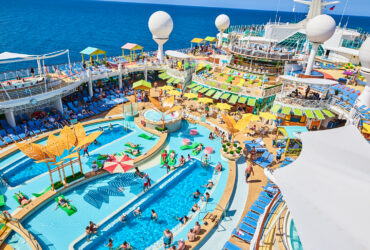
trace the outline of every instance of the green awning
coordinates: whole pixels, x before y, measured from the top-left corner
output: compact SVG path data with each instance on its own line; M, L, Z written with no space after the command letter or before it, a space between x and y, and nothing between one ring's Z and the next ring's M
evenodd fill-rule
M218 100L221 96L223 93L224 92L219 91L218 90L212 98L216 100Z
M202 86L198 86L194 88L193 87L193 91L197 92L204 87Z
M138 90L146 90L151 89L152 86L151 83L144 80L140 80L133 83L133 89Z
M209 97L213 95L216 91L215 89L212 89L208 90L205 94L205 96Z
M230 99L229 100L230 105L231 104L235 104L237 102L238 98L238 96L236 95L231 95Z
M206 87L204 87L200 90L198 91L203 94L204 93L208 90L210 89Z
M190 89L195 87L199 85L195 84L197 83L193 83L188 86L186 87Z
M177 79L179 78L175 79L175 81L173 83L177 84L181 82L181 79Z
M302 109L296 108L294 108L293 111L296 116L302 116L303 114Z
M291 108L289 107L283 107L282 114L289 115L290 113Z
M276 113L280 110L281 106L282 105L274 104L270 111L272 113Z
M221 97L221 99L227 100L230 96L232 94L226 93L224 93Z
M319 110L315 110L313 111L316 116L319 120L324 120L325 118L321 111Z
M247 105L250 106L255 106L256 100L255 98L248 98L248 100Z
M334 117L335 115L330 111L326 109L323 109L322 112L327 116L330 118Z
M312 110L305 110L305 113L307 117L311 119L315 118L313 113Z
M245 104L247 100L247 97L243 96L241 96L238 101L238 103Z
M167 83L171 83L174 82L175 78L171 77L171 78L167 80Z
M163 73L159 75L159 78L164 80L170 78L170 77L167 73Z

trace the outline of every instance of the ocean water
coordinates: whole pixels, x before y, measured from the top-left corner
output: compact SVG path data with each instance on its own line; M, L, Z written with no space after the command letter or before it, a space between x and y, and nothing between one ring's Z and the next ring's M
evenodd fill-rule
M190 47L190 40L195 37L215 36L217 32L214 23L216 16L223 13L230 17L232 25L249 24L264 24L270 20L275 21L276 11L264 11L218 8L190 7L181 6L146 4L85 0L20 0L14 1L10 0L0 0L0 53L4 51L31 54L42 54L58 50L69 49L72 61L82 60L79 52L88 46L97 47L107 51L108 55L121 55L121 46L127 42L137 43L143 46L146 51L155 50L156 46L148 29L148 20L153 11L164 10L172 16L174 23L174 28L169 40L165 45L165 49L174 49ZM349 18L348 27L353 28L362 27L364 31L370 32L370 17L344 16L344 23ZM283 22L296 22L302 20L306 14L301 13L279 12L278 17ZM27 62L26 63L0 64L0 72L29 67L33 63ZM67 55L52 59L48 59L45 64L67 63ZM341 16L334 16L338 23Z

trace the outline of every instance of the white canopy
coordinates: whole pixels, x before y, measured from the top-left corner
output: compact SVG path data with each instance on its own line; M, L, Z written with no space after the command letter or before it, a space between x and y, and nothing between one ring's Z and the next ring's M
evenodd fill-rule
M2 52L4 53L0 53L0 60L5 60L19 58L24 58L33 57L33 55L22 54L9 52Z
M340 250L357 249L369 249L370 239L370 145L353 125L340 128L322 131L309 132L301 134L303 149L299 158L287 167L278 169L271 174L267 174L279 187L291 213L303 246L304 250L331 249Z
M183 59L187 59L191 57L189 56L188 55L177 51L172 50L168 50L164 53L167 55L171 57L172 57Z
M336 81L320 78L302 78L289 75L282 75L278 77L284 80L296 83L306 84L317 85L334 85L339 83Z

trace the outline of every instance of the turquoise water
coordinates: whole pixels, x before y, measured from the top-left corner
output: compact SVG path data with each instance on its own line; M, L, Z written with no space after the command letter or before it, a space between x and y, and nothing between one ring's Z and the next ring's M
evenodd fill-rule
M303 248L297 231L294 224L294 223L293 219L291 222L290 233L291 244L293 248L293 250L303 250Z
M13 156L13 158L20 157L2 170L4 174L2 175L7 179L9 186L13 187L17 186L43 173L48 172L48 166L44 163L36 163L31 159L24 155L24 154L20 152ZM122 137L133 131L129 130L124 130L123 126L117 125L112 130L108 129L108 126L104 126L103 129L105 129L103 133L99 136L97 144L91 144L89 147L89 151L93 151L98 149L102 146L116 139L117 138ZM87 132L87 134L94 132L99 130L97 129L92 129ZM37 143L45 145L46 143L46 139ZM69 154L66 150L62 156L63 157ZM55 168L55 165L50 164L51 169ZM7 171L6 168L12 168Z
M104 244L107 244L107 238L113 238L116 246L117 247L125 241L129 242L135 249L144 249L152 245L163 236L163 231L167 228L171 230L181 223L175 218L188 215L194 202L199 202L199 199L196 200L190 195L198 189L203 195L207 190L201 186L207 182L207 180L212 179L213 172L213 168L203 168L199 161L195 161L183 173L164 187L158 188L155 193L147 194L151 197L140 206L143 212L142 218L140 219L133 217L131 212L128 216L128 220L126 224L117 221L113 227L103 234L85 249L105 249ZM150 219L152 208L158 213L158 221L155 222ZM119 218L120 212L115 219Z
M154 110L149 110L144 113L145 118L151 121L153 121L157 122L162 121L162 114ZM178 113L176 112L172 114L167 114L165 117L165 121L170 121L177 118L178 117Z
M18 233L15 233L14 231L8 236L7 241L7 243L11 245L13 248L15 250L21 249L22 250L32 250L32 249L25 239L21 237Z

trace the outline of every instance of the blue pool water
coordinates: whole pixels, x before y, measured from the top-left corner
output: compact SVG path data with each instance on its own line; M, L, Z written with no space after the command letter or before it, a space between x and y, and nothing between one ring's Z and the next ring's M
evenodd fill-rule
M195 199L190 195L198 189L203 194L207 191L202 185L212 178L213 172L213 167L203 168L198 160L194 160L192 164L188 166L186 170L165 186L157 189L153 189L149 199L144 202L140 207L144 211L141 219L133 217L131 213L126 224L117 221L115 225L91 244L89 245L88 249L107 249L103 246L108 238L113 238L116 246L117 247L125 241L129 242L135 249L144 249L150 246L162 237L163 231L167 228L171 230L181 223L175 218L188 215L194 203L200 201ZM158 222L150 221L151 209L154 209L158 215ZM120 212L115 219L121 215Z
M48 171L48 166L44 163L36 163L31 159L24 155L23 153L19 152L18 154L20 157L6 167L1 170L4 174L2 175L7 179L9 186L13 187L17 186L35 177ZM99 148L103 145L116 139L124 136L131 132L131 130L126 130L121 126L117 124L111 131L107 126L103 127L105 129L103 133L99 136L97 145L93 144L89 146L89 151L95 150ZM96 129L89 130L87 134L89 134L98 130L98 128L94 128ZM38 143L46 145L46 139ZM62 158L68 154L67 151L62 155ZM55 166L51 164L49 166L53 169ZM12 168L8 170L8 168Z
M145 118L151 121L153 121L157 122L162 121L162 114L154 110L149 110L145 112L144 115ZM167 114L165 117L165 121L170 121L177 118L179 113L175 112L172 114Z
M290 234L291 244L293 248L293 250L303 250L303 248L297 231L294 224L294 222L292 219L290 229Z

